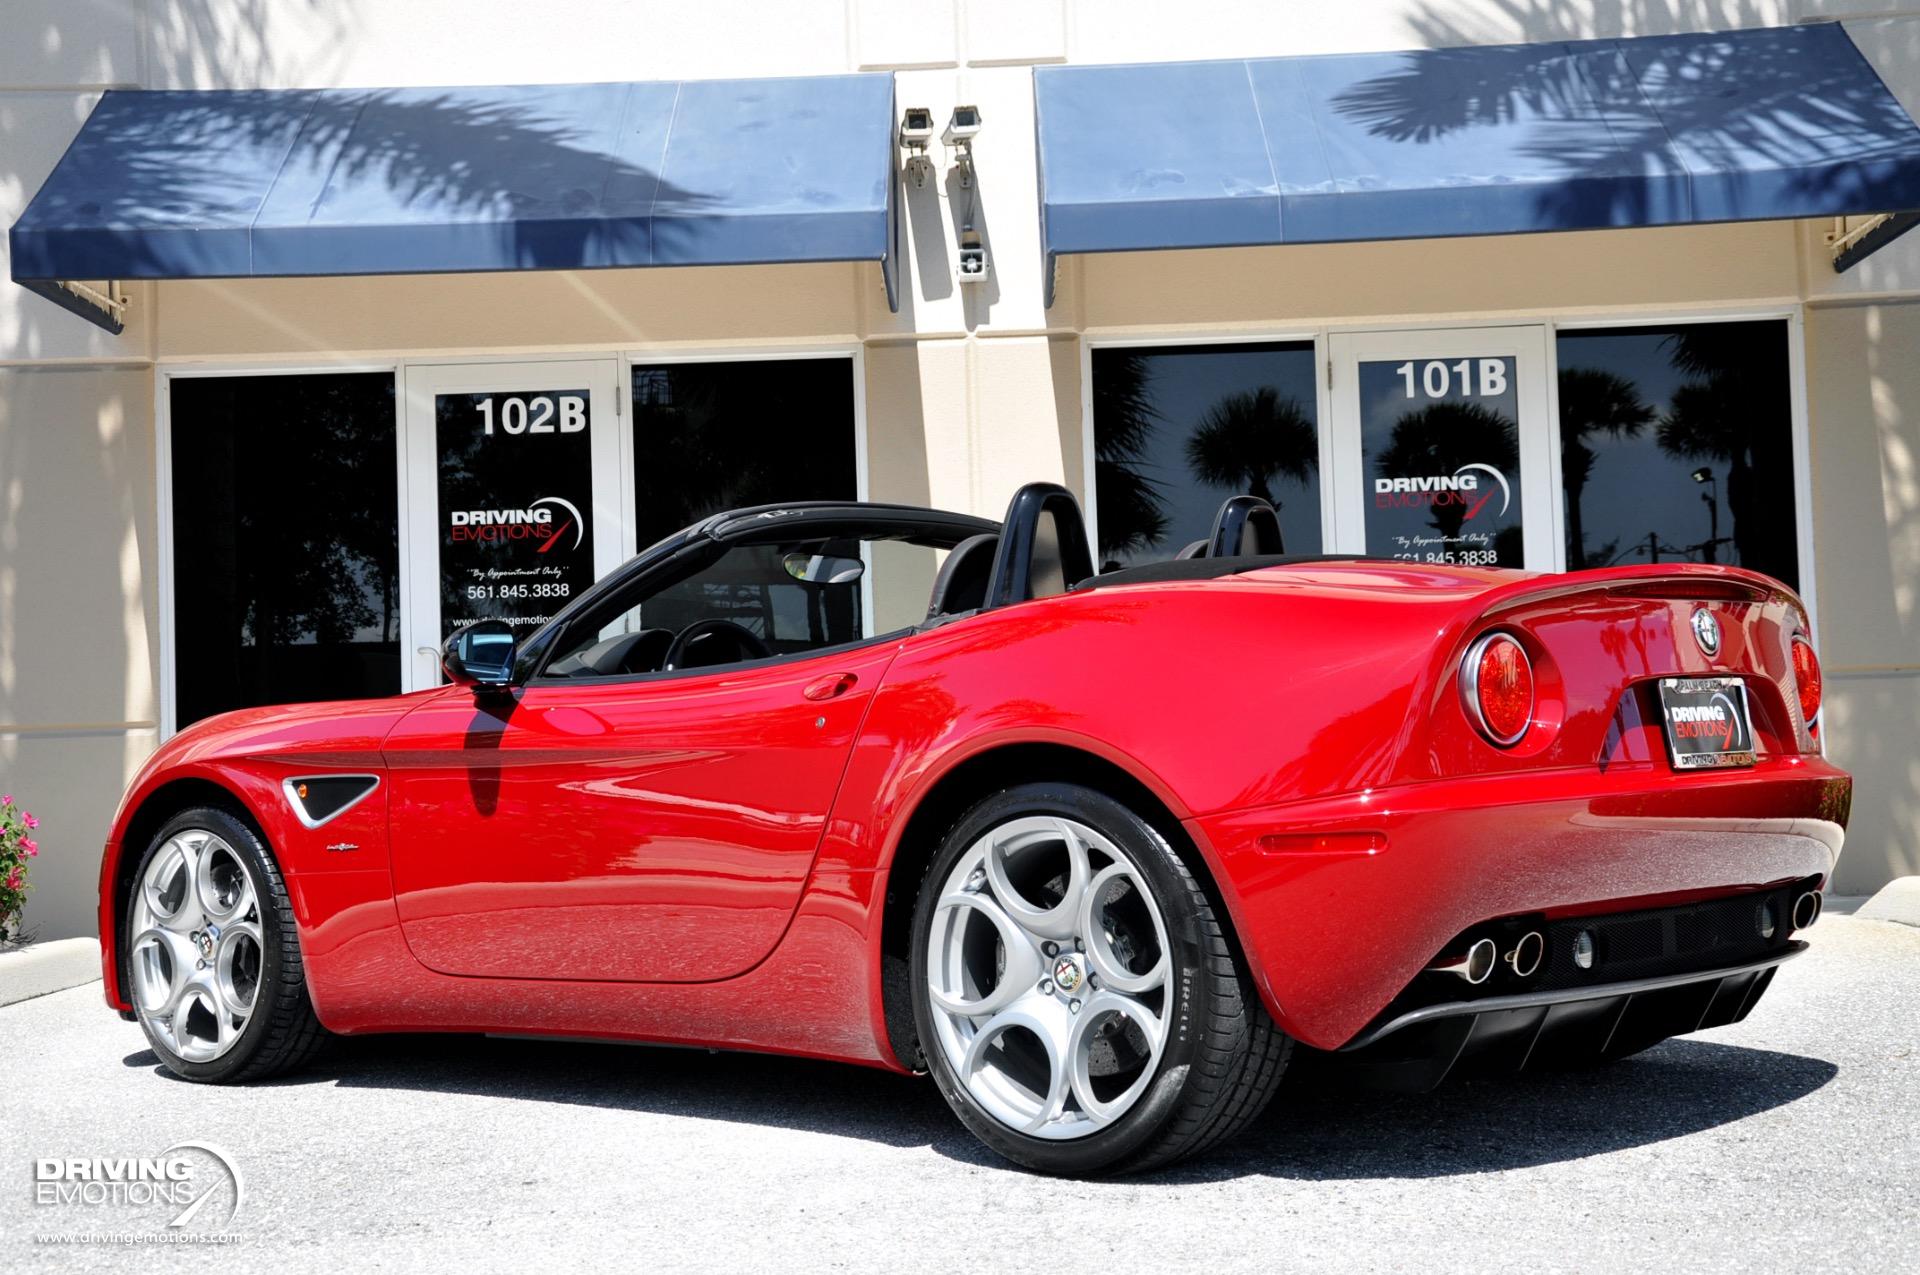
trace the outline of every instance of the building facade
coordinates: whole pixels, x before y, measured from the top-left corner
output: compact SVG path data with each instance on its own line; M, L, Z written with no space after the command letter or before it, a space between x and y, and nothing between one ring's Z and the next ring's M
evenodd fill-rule
M1102 253L1047 261L1035 127L1035 68L1550 42L1837 21L1908 113L1920 112L1920 9L1814 3L1436 4L1372 0L1334 6L1069 0L715 0L699 5L477 0L301 5L252 0L27 1L9 7L0 53L0 221L16 221L107 90L579 84L890 73L896 106L980 112L968 158L935 136L922 177L898 167L897 311L873 261L299 278L174 279L125 285L125 331L112 335L25 289L0 285L0 782L45 821L27 924L46 938L92 932L97 851L123 784L162 737L200 717L244 704L397 692L434 684L442 630L485 613L533 619L652 539L721 504L854 495L996 515L1020 483L1056 479L1083 497L1104 561L1168 556L1199 535L1222 496L1248 490L1276 501L1292 551L1444 552L1549 571L1648 560L1740 563L1788 580L1809 602L1826 676L1826 748L1858 778L1851 835L1834 888L1859 894L1920 866L1920 234L1837 273L1834 241L1860 224L1826 218L1480 237ZM1500 524L1469 536L1461 520L1494 490L1482 477L1450 513L1377 475L1474 469L1500 469ZM503 582L460 561L460 542L497 543L533 526L574 555ZM924 592L867 596L868 624L911 620ZM405 154L360 156L403 184ZM498 453L460 449L477 436L511 443Z

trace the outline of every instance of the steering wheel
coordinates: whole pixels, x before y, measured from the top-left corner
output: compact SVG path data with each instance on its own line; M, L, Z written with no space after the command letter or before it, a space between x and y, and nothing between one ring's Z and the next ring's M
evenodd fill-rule
M676 634L666 652L661 664L663 670L680 669L691 644L704 637L723 635L732 639L738 650L748 653L742 658L770 658L774 653L767 643L740 624L722 618L710 617L697 620L684 627Z

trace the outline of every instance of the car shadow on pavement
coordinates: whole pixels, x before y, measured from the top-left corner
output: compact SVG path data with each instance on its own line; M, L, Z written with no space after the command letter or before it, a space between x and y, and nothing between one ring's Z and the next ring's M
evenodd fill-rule
M434 1034L334 1038L322 1055L297 1073L262 1083L275 1086L329 1085L489 1096L511 1101L558 1103L802 1130L863 1139L890 1146L931 1146L959 1158L987 1160L929 1082L876 1069L804 1059L698 1049L591 1042ZM176 1079L149 1049L126 1057L129 1067L149 1067L165 1078Z
M1739 1121L1809 1095L1838 1075L1836 1064L1811 1057L1695 1040L1677 1040L1597 1070L1454 1079L1428 1095L1403 1095L1344 1085L1321 1068L1290 1075L1267 1113L1230 1143L1201 1158L1152 1175L1152 1180L1199 1183L1254 1175L1305 1180L1439 1177L1530 1167L1665 1141ZM513 1101L562 1103L818 1132L899 1147L927 1147L946 1157L973 1164L1004 1165L965 1131L927 1081L861 1067L771 1056L573 1042L430 1035L340 1038L305 1071L268 1083L277 1086L327 1085L482 1095ZM145 1049L123 1060L173 1078Z
M1390 1093L1343 1084L1323 1072L1289 1080L1259 1122L1213 1156L1168 1170L1165 1179L1200 1181L1256 1174L1305 1180L1441 1177L1531 1167L1657 1143L1731 1124L1805 1097L1836 1078L1838 1065L1818 1058L1691 1039L1670 1040L1642 1054L1592 1069L1458 1077L1427 1094Z

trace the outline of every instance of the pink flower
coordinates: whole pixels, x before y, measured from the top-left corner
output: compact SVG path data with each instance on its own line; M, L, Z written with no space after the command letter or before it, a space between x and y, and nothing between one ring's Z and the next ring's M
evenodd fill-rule
M15 867L9 874L6 881L7 888L11 890L18 890L22 884L22 876L19 868Z
M31 829L36 829L40 823L38 819L29 813L23 812L23 821L26 828Z
M33 839L29 838L21 838L21 847L29 857L36 857L38 852L37 842Z
M12 795L0 795L0 807L11 806L13 802Z

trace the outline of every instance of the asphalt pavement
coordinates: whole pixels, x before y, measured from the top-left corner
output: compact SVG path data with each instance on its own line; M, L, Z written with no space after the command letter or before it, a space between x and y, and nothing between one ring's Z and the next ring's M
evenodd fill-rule
M360 1271L867 1269L1114 1271L1149 1269L1435 1271L1913 1271L1920 1268L1920 928L1829 914L1747 1022L1678 1041L1600 1071L1453 1082L1420 1098L1295 1083L1251 1132L1224 1151L1148 1178L1090 1183L1049 1180L1004 1167L966 1135L928 1083L847 1066L700 1051L423 1036L343 1041L307 1073L271 1084L225 1089L183 1083L162 1072L138 1029L103 1008L97 983L0 1008L0 1198L0 1249L10 1270ZM244 1184L237 1210L207 1153L179 1150L215 1202L182 1231L226 1236L186 1253L141 1237L167 1233L167 1209L150 1199L76 1203L69 1167L46 1178L40 1159L154 1157L181 1143L212 1144L230 1157ZM92 1234L140 1243L75 1243Z

